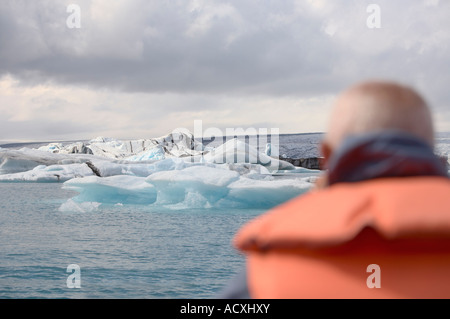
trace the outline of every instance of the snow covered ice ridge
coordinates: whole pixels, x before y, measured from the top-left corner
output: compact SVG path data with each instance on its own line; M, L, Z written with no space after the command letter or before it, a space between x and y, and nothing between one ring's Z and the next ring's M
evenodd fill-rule
M0 182L64 182L63 187L80 193L61 206L60 211L88 212L99 209L104 205L160 205L173 209L223 207L271 207L290 199L310 189L315 176L320 172L295 167L291 164L257 151L254 147L236 139L232 139L215 148L208 147L196 141L191 134L183 133L171 134L160 138L125 141L108 138L96 138L87 143L79 142L66 145L55 142L37 149L23 148L18 150L0 149Z

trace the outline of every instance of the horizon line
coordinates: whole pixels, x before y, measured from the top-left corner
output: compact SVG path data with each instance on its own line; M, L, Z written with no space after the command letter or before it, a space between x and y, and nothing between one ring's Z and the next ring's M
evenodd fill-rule
M143 139L154 139L166 136L167 135L162 135L157 137L133 138L119 138L104 136L98 136L94 138L86 139L79 139L57 140L8 140L0 141L0 147L4 147L12 145L40 144L51 143L65 143L84 142L92 140L99 137L107 138L111 138L120 141L129 141ZM300 132L298 133L282 133L278 134L279 136L300 135L325 134L327 132ZM231 135L213 136L202 136L202 139L221 138L226 138L231 137ZM259 134L253 135L255 134L248 134L244 135L233 135L237 137L242 137L259 136ZM442 131L441 132L437 132L434 134L450 134L450 131ZM267 134L270 136L273 134ZM174 132L167 134L168 135Z

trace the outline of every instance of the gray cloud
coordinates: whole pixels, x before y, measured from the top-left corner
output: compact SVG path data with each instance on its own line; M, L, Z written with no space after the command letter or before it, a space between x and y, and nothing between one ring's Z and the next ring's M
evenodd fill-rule
M356 4L347 1L317 2L315 12L310 1L266 1L262 3L246 1L175 1L171 2L123 1L80 1L82 29L69 29L65 26L67 1L46 1L8 0L1 3L0 69L2 73L12 73L26 80L38 82L48 79L63 83L85 84L141 92L200 92L211 93L226 92L288 94L324 92L340 88L339 83L355 81L362 75L411 79L411 75L428 76L427 68L438 62L448 63L448 55L426 50L427 40L442 33L442 41L448 41L448 31L444 31L445 26L432 21L449 5L430 6L430 1L410 3L403 0L394 4L381 0L383 30L369 30L365 25L367 1ZM332 37L323 31L330 26L336 29ZM448 26L450 13L439 19Z
M10 75L20 80L18 86L55 85L79 87L94 91L104 89L127 94L138 94L133 102L111 105L110 101L99 101L88 103L90 110L104 115L107 110L117 114L135 112L129 115L130 120L150 114L152 119L167 114L167 110L198 112L221 108L239 108L226 103L244 98L266 96L273 99L294 98L305 99L335 94L354 82L367 78L384 78L401 81L416 86L433 105L443 125L450 123L448 111L450 94L447 87L450 77L446 71L450 66L450 3L437 0L407 1L377 1L381 8L382 29L370 29L366 27L367 7L372 1L325 0L253 1L232 0L227 2L210 0L170 1L120 0L64 0L5 0L0 3L0 75ZM81 29L70 29L66 27L67 7L71 3L78 3L81 9ZM64 101L55 102L49 101L37 103L43 108L59 104L64 106ZM223 96L234 97L224 103Z
M153 92L175 91L180 92L258 92L286 93L316 87L318 78L328 73L333 67L333 55L334 47L328 36L321 31L321 21L305 13L295 13L294 2L268 2L263 5L251 2L237 1L228 3L209 1L158 2L150 4L144 1L118 1L124 8L111 8L105 6L104 11L110 10L111 18L106 11L99 15L95 6L86 2L82 7L82 29L68 29L65 25L65 3L60 1L47 1L43 2L19 1L20 5L15 5L15 0L2 2L1 71L15 74L24 79L37 82L48 79L64 83L86 84L118 88L128 91Z

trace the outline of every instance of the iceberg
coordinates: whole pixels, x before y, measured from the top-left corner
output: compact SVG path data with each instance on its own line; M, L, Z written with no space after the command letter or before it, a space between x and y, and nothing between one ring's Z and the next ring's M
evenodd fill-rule
M93 171L85 164L67 164L65 165L52 165L48 166L44 165L39 165L28 171L16 173L0 175L0 182L62 182L67 181L73 178L80 177L90 176L94 175Z
M278 170L288 170L296 168L293 165L287 162L276 159L258 151L250 145L234 138L214 149L202 156L202 161L212 163L216 163L220 164L225 163L242 163L259 164L266 167L271 170L277 171Z
M198 142L188 133L172 133L159 138L123 141L112 138L98 137L87 142L53 143L34 149L0 149L0 182L63 182L63 188L79 193L61 205L60 211L90 212L112 205L142 205L164 207L171 209L202 208L270 208L305 192L312 186L312 178L317 172L296 167L288 162L271 157L270 144L263 153L236 138L216 147L208 147Z
M51 143L47 145L39 147L38 150L43 151L54 153L59 153L63 148L63 144L61 143Z
M104 204L127 204L142 205L154 203L156 199L156 191L153 186L145 182L145 178L129 176L115 176L103 178L95 176L91 176L89 177L72 179L64 183L63 188L78 192L80 194L69 200L76 203L87 202L94 202Z
M271 176L267 176L256 178L251 174L241 174L225 165L209 166L195 164L184 168L156 172L147 177L127 176L123 175L107 177L92 176L83 178L74 178L64 183L62 187L80 193L61 206L61 210L68 210L81 211L85 208L78 206L82 203L98 203L102 205L147 205L168 208L174 210L197 208L203 209L218 208L271 208L308 191L312 185L309 179L304 177L292 179L277 179Z
M84 213L88 213L98 211L100 206L101 206L101 203L95 202L84 202L78 203L71 199L69 199L69 200L61 205L58 210L59 212L70 213L68 212Z
M106 177L122 175L131 176L146 177L155 172L166 170L181 169L189 166L198 164L176 158L170 158L158 161L138 161L134 162L109 160L98 158L93 158L89 159L80 159L81 163L71 164L71 161L62 161L58 160L52 161L62 164L43 165L38 162L26 161L20 168L21 160L14 161L14 170L19 170L24 167L26 170L22 172L4 174L0 175L0 182L64 182L73 178L87 177L90 176Z
M205 149L202 143L196 141L192 133L174 131L168 135L157 138L132 140L120 140L108 137L98 137L86 142L78 142L66 144L62 143L51 143L45 146L41 146L39 150L57 154L91 154L100 157L112 159L127 159L135 161L142 160L159 160L168 157L178 157L198 155L203 153Z
M157 138L123 141L110 138L98 137L90 141L87 147L91 150L94 155L118 159L145 160L159 160L168 157L174 157L191 156L201 154L204 150L204 146L195 140L193 134L180 132L173 132L167 135Z
M101 177L120 175L126 175L146 177L155 172L163 170L179 169L194 165L219 164L228 165L229 170L249 170L249 166L253 165L252 172L270 174L279 170L286 171L296 169L292 164L269 156L258 151L249 145L236 139L229 140L224 144L216 148L206 147L194 139L192 134L182 133L172 133L168 135L153 139L129 141L124 142L111 138L98 137L86 143L82 142L77 142L64 145L64 143L51 143L38 149L23 148L18 150L6 149L0 150L0 182L20 182L24 181L35 182L63 182L72 178L82 177L94 175Z
M87 157L90 155L75 154L67 155L51 153L41 150L25 148L17 150L3 148L5 149L0 150L0 174L9 174L28 171L31 170L40 165L63 165L88 162L93 157Z
M177 171L164 171L153 174L146 178L146 182L154 186L157 191L157 204L163 205L172 204L179 204L187 199L192 201L192 197L195 197L197 202L194 206L212 207L217 201L223 198L227 195L229 190L227 186L234 181L238 180L240 176L237 172L229 170L218 168L203 166L193 166Z
M270 180L257 180L242 178L237 181L229 185L229 194L221 203L222 206L240 207L265 208L270 208L294 198L306 192L311 189L312 183L311 179L307 178Z
M135 155L130 156L126 158L126 160L134 162L138 162L156 160L160 160L165 159L165 152L163 146L159 145L157 145L152 148L146 151L143 151Z

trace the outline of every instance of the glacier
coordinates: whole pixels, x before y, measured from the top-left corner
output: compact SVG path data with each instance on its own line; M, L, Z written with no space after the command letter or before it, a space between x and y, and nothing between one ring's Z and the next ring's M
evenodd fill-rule
M174 132L158 138L123 141L112 138L100 137L84 142L60 143L52 143L36 148L0 149L0 182L10 182L62 183L62 188L74 191L77 194L61 205L60 212L92 212L109 205L143 205L168 208L175 210L191 208L269 208L299 195L309 190L320 171L316 171L295 167L291 164L270 155L270 145L266 145L266 151L260 152L252 146L234 138L216 147L208 147L195 140L192 134L184 132Z

